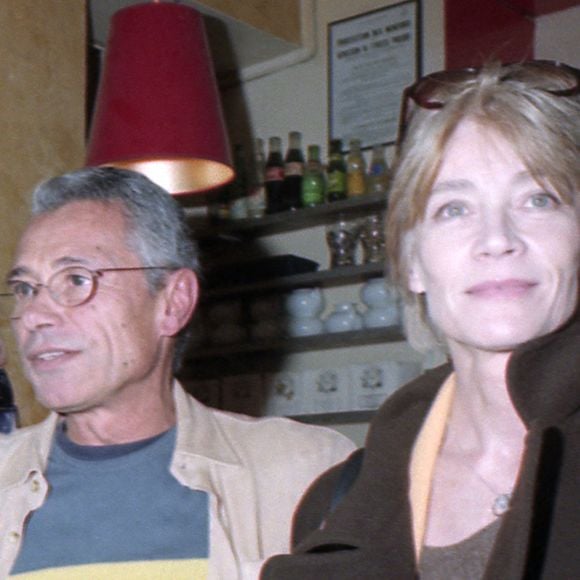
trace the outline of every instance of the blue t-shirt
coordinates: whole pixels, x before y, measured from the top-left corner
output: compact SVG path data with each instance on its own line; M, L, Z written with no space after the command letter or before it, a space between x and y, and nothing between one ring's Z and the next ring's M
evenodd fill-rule
M175 444L176 432L174 428L156 437L129 444L106 446L83 446L74 444L61 429L57 434L46 472L50 490L45 503L31 515L26 527L22 548L11 573L11 577L24 578L132 578L206 578L209 552L209 510L207 493L182 486L168 471Z

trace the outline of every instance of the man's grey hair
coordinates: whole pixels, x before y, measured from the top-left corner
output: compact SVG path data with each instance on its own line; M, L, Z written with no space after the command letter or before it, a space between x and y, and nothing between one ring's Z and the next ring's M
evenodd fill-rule
M47 180L37 186L32 195L32 215L37 216L54 211L70 203L78 201L92 201L106 204L119 203L128 225L128 248L137 255L144 267L160 266L173 270L187 268L199 274L198 249L191 236L183 209L169 193L140 173L111 167L89 167L70 172ZM156 292L164 286L167 270L151 270L145 272L151 292ZM179 367L186 346L188 333L186 328L181 331L175 344L174 371Z

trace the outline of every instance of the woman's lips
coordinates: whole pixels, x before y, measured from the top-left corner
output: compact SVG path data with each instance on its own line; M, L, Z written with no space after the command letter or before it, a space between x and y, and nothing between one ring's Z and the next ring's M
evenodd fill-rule
M471 287L467 290L467 294L481 298L518 298L523 296L538 284L530 280L516 279L506 279L504 280L492 280L479 283Z

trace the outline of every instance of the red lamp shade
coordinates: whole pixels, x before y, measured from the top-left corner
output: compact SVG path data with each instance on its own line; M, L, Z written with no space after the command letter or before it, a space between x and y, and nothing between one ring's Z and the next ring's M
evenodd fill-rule
M203 192L228 183L233 177L230 150L219 95L209 51L202 16L189 6L161 2L134 5L117 11L112 18L104 68L98 90L87 153L87 165L105 165L126 168L141 172L173 194Z

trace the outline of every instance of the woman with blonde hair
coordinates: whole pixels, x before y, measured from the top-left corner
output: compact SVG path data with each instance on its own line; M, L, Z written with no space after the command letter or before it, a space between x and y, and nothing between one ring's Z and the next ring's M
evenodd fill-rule
M264 568L263 579L317 578L469 579L580 578L580 552L577 539L580 528L580 328L578 317L580 253L580 124L579 71L560 63L533 61L507 65L491 64L480 70L446 71L425 77L404 92L399 146L389 203L387 230L390 278L401 287L408 340L419 349L445 348L450 363L426 373L388 399L373 420L364 450L314 483L296 514L294 555L275 557Z

